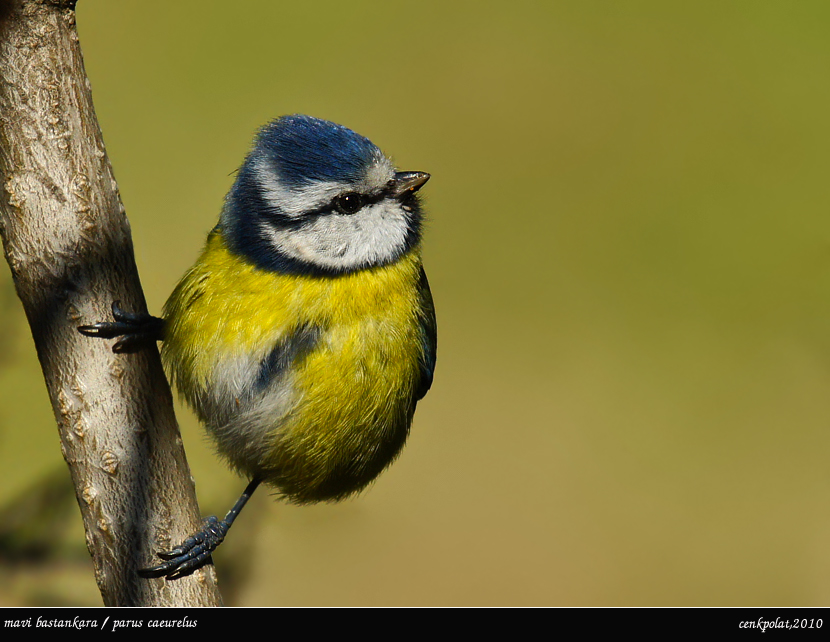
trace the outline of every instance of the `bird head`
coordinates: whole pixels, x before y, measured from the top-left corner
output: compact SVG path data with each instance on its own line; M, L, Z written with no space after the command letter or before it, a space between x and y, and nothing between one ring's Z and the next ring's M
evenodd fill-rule
M220 229L230 249L262 268L284 272L315 274L340 274L393 262L419 242L422 216L417 191L430 177L425 172L397 172L392 163L372 142L341 125L303 115L280 117L261 129L227 196L220 223Z

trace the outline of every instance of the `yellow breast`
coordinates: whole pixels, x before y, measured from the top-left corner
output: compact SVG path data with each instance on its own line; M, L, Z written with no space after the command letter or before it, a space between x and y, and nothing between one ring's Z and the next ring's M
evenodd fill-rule
M339 498L368 483L397 453L404 442L414 408L414 397L421 351L417 286L421 265L417 248L394 263L336 277L288 275L258 269L228 251L219 234L213 232L200 259L178 285L164 308L168 326L162 354L171 377L214 435L220 451L242 472L265 479L297 502ZM315 343L261 390L257 389L263 363L274 349L305 328L315 328Z

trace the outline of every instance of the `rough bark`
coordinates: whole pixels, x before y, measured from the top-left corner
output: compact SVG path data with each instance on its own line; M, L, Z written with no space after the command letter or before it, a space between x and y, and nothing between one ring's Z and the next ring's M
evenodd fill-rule
M120 356L110 352L110 342L79 335L77 326L110 318L110 304L116 299L133 312L147 310L134 260L129 226L96 118L75 27L74 0L18 0L0 2L0 223L6 257L29 322L58 425L62 452L70 468L99 587L106 605L162 606L202 606L220 604L212 565L177 581L139 579L135 570L155 563L154 551L177 544L201 525L195 494L173 410L171 394L156 349Z

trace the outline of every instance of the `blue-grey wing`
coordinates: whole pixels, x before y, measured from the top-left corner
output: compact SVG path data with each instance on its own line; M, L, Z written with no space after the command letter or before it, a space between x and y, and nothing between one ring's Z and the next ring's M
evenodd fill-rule
M437 339L437 329L434 305L427 277L422 266L420 273L419 282L420 326L423 350L420 362L420 378L416 392L416 401L422 399L431 387L436 361Z

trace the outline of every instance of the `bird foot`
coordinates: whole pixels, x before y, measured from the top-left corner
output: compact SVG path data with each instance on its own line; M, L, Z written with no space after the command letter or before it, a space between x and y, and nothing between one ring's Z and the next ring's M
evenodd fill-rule
M114 353L134 353L146 348L163 338L164 319L154 317L146 313L131 313L120 308L120 301L115 301L112 305L113 322L101 322L90 325L78 327L78 331L86 336L102 338L106 339L120 337L111 348Z
M188 538L176 548L166 552L159 552L158 556L166 561L156 566L139 570L138 574L145 578L155 578L164 577L169 580L173 580L189 575L202 566L211 561L211 554L223 541L231 524L212 515L204 521L205 526L202 530Z

